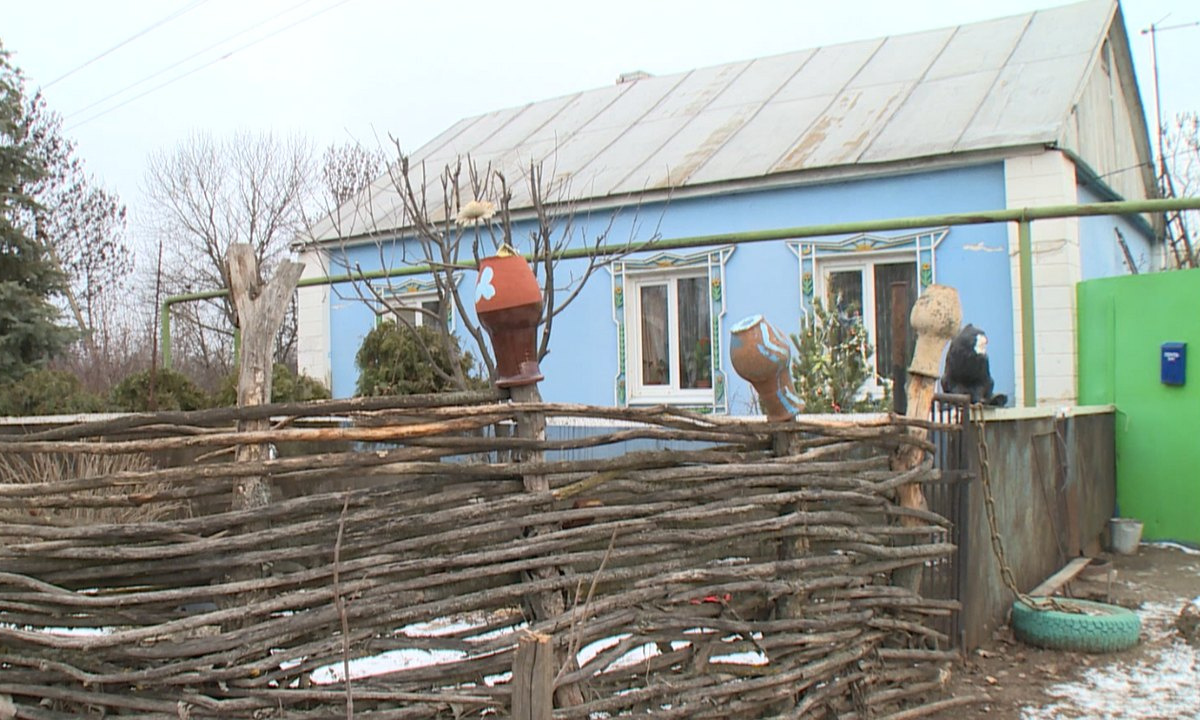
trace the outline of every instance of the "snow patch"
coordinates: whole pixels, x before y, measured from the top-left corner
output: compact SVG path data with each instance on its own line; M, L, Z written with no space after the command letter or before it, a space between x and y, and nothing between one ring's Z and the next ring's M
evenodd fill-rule
M1200 549L1193 548L1182 544L1168 541L1156 541L1154 542L1146 542L1141 544L1154 547L1177 550L1189 555L1200 555Z
M769 664L769 659L762 653L758 651L749 651L745 652L733 653L718 656L714 656L710 659L710 663L721 663L745 665L758 666L764 666Z
M1045 692L1056 700L1039 708L1021 708L1021 720L1043 720L1093 718L1100 720L1115 720L1133 717L1160 718L1189 718L1200 720L1200 652L1174 635L1172 624L1179 611L1179 606L1165 603L1147 603L1137 611L1143 622L1143 643L1148 646L1163 645L1150 649L1146 657L1135 661L1117 661L1102 667L1088 668L1079 679L1050 687Z
M406 648L388 651L372 656L354 659L349 662L349 673L352 680L370 677L414 668L433 666L460 661L467 658L468 654L462 650ZM432 638L445 637L487 627L486 619L482 617L445 617L426 622L413 623L398 630L398 634L411 638ZM336 662L315 669L311 674L312 683L319 685L343 682L345 672L344 663ZM483 641L510 634L525 625L522 623L515 627L503 627L471 636L472 640ZM511 677L510 672L484 678L487 685L505 681Z
M461 651L441 650L405 649L383 653L379 655L351 660L349 666L351 679L359 679L413 668L439 665L464 659L467 654ZM322 685L342 682L344 675L343 663L319 667L310 674L313 684Z

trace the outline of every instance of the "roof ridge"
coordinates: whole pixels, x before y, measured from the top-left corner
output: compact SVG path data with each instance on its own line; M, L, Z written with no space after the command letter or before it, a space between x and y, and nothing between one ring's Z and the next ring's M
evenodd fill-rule
M682 74L680 78L649 107L639 115L633 126L644 120L646 116L662 105L671 92L678 88L686 79L696 73L700 69L694 69ZM577 176L582 175L584 170L590 166L610 148L622 135L618 134L591 156L589 160L582 164L573 174ZM661 76L662 80L668 80L673 76Z
M651 74L650 78L667 79L677 75L689 75L696 72L756 61L765 60L810 51L814 54L821 50L867 42L882 41L894 38L900 38L944 30L954 30L966 26L998 21L1014 18L1031 16L1038 13L1060 9L1074 5L1084 5L1098 2L1100 0L1078 0L1037 10L1020 13L1011 13L969 23L949 24L894 34L850 39L821 45L793 49L755 57L743 57L680 70L663 74ZM462 119L469 119L483 117L489 114L523 107L528 104L536 104L556 100L578 94L584 94L606 89L610 85L598 85L587 89L555 95L526 103L518 103L513 105L495 109Z
M791 51L668 74L620 85L581 91L462 119L410 155L430 167L459 155L487 158L506 167L528 167L528 161L551 164L553 184L566 183L574 200L616 198L651 189L679 190L763 184L822 168L852 168L917 158L959 158L969 150L1043 146L1070 130L1070 111L1098 58L1098 48L1121 20L1113 0L1087 0L1026 13ZM382 231L403 223L401 201L384 176L315 230L331 238L333 225ZM1131 73L1129 58L1120 56L1120 73ZM513 208L526 207L527 198L517 198Z

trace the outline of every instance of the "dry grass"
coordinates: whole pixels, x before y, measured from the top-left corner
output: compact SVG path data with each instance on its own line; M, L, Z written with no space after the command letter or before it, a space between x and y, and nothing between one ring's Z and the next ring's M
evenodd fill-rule
M37 484L98 477L105 477L127 472L143 472L151 469L150 459L144 454L101 455L82 453L56 453L52 454L0 454L0 484ZM165 520L186 515L186 503L178 502L50 509L38 512L45 518L61 525L122 524ZM161 482L118 483L78 493L80 497L106 497L114 500L122 496L143 495L167 489L169 484ZM0 521L20 510L0 509Z

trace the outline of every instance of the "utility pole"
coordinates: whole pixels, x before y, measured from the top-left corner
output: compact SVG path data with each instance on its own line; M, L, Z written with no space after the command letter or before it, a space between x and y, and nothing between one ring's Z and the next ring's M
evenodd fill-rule
M1159 25L1168 15L1157 23L1153 23L1146 29L1141 30L1142 35L1149 34L1151 40L1152 68L1157 130L1158 170L1158 180L1160 196L1166 198L1176 197L1174 183L1167 169L1166 164L1157 49L1157 34L1161 32L1198 26L1200 21L1172 25L1163 27ZM1170 246L1178 267L1195 267L1197 260L1189 235L1187 224L1182 213L1165 216L1165 238L1164 247ZM1177 241L1172 234L1173 223L1178 236ZM1178 245L1181 240L1183 247L1183 256ZM1164 262L1166 258L1164 250Z
M1167 176L1164 147L1163 126L1159 77L1159 68L1157 54L1157 34L1167 31L1198 26L1200 21L1195 21L1162 27L1157 23L1152 23L1148 28L1141 30L1140 34L1150 36L1151 42L1153 87L1156 116L1157 142L1159 161L1159 170L1160 184L1164 183ZM1166 187L1159 187L1165 194Z

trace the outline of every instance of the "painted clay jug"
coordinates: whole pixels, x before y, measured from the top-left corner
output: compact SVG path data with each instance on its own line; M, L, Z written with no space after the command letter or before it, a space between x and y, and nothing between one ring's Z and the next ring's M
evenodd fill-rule
M525 259L505 245L493 256L481 260L476 286L475 307L480 322L489 333L497 364L497 387L511 387L534 384L543 379L537 360L537 328L542 316L543 301L539 283Z
M786 336L765 320L762 315L753 315L735 324L731 329L730 358L735 371L744 379L751 383L757 393L763 410L770 422L788 421L803 410L803 404L795 392L790 370L791 362L791 351Z

